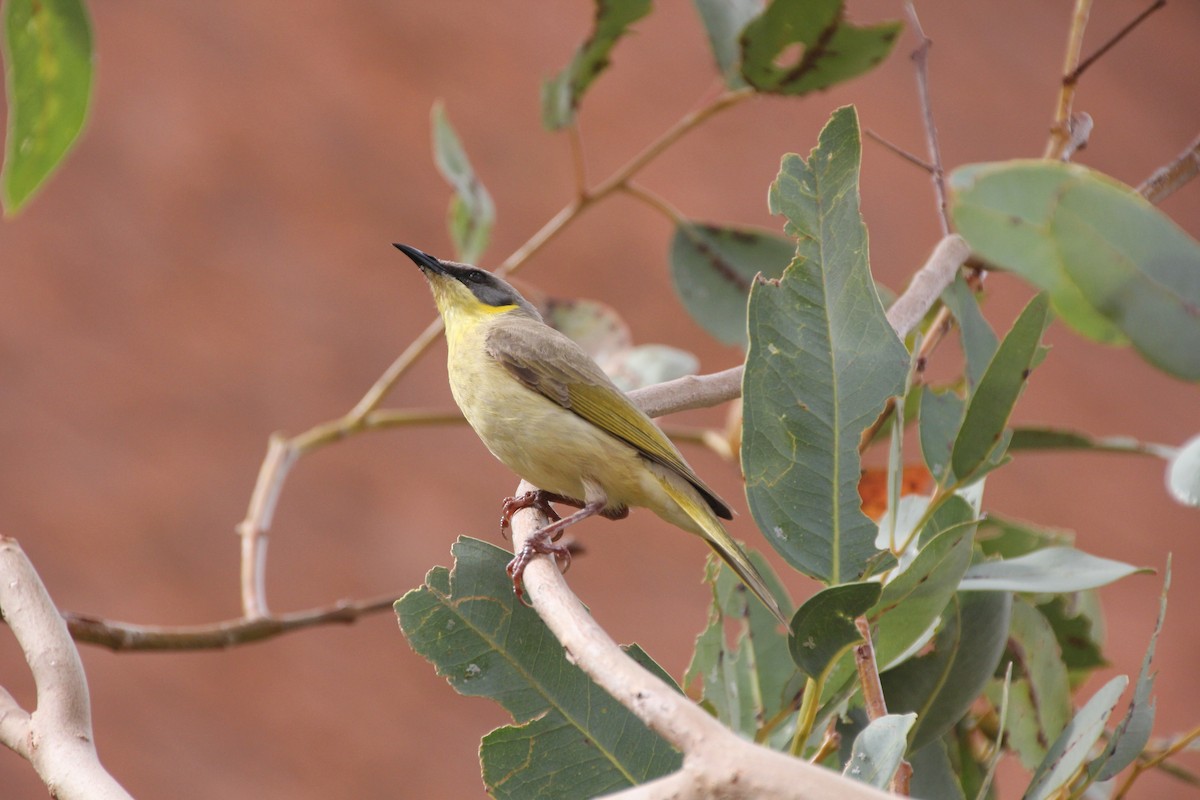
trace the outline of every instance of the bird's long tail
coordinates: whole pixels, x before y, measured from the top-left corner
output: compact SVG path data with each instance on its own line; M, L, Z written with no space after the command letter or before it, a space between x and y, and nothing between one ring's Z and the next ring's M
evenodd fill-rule
M712 548L742 581L785 626L789 624L772 592L768 589L765 580L740 546L728 533L706 503L695 492L682 491L669 480L658 478L667 493L697 525Z

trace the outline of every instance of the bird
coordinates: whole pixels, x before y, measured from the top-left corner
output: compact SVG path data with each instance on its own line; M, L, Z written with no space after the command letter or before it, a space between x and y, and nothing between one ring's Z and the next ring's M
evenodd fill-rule
M419 267L430 287L444 325L448 348L447 365L451 392L464 417L493 455L538 490L504 500L500 525L503 533L517 509L536 506L551 522L530 536L507 568L520 598L524 568L537 553L551 555L569 565L570 551L556 540L567 527L594 515L620 520L634 507L646 507L671 524L703 538L740 579L786 627L787 622L774 595L739 544L729 535L720 520L733 518L731 507L699 478L661 428L628 398L576 342L545 323L537 309L506 281L489 271L467 264L441 260L407 244L394 245ZM551 506L552 502L579 509L561 518Z

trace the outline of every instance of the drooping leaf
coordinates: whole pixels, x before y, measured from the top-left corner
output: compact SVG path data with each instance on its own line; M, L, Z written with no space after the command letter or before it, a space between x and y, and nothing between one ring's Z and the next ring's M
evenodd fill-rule
M1120 436L1096 437L1086 433L1064 429L1040 427L1015 427L1009 446L1009 451L1030 450L1089 450L1103 452L1140 454L1156 456L1162 458L1170 458L1174 450L1163 445L1141 442L1131 437Z
M802 95L812 91L821 90L863 74L876 66L889 54L901 30L900 22L892 22L860 27L846 22L842 0L773 0L762 14L745 26L741 38L743 79L758 91L788 95Z
M1177 502L1190 506L1200 506L1200 435L1185 443L1171 458L1167 473L1167 484L1171 494Z
M1049 293L1056 312L1077 331L1094 339L1112 343L1131 342L1148 361L1168 373L1187 380L1200 379L1200 245L1132 188L1078 164L1039 160L970 165L954 171L950 177L951 209L956 226L975 252L998 267L1014 271Z
M810 678L819 679L834 661L854 645L863 641L854 620L864 614L878 602L882 587L877 581L835 585L818 592L801 605L792 619L789 646L793 660Z
M592 34L575 53L570 63L561 73L545 81L542 87L542 111L543 125L550 130L558 130L573 123L581 98L589 86L609 64L609 56L618 39L629 32L629 26L651 12L651 0L596 0L595 24Z
M718 68L728 88L735 89L743 87L745 83L741 76L741 58L739 42L742 31L748 22L761 13L765 0L695 0L695 4L705 26Z
M9 0L5 3L3 50L8 108L8 122L2 183L5 212L9 215L17 213L60 164L75 142L86 120L93 80L93 46L90 22L82 0Z
M516 724L491 732L481 746L484 779L494 797L562 796L569 786L573 797L609 793L677 770L681 762L679 754L573 665L539 617L514 597L504 568L512 554L489 544L463 537L454 544L455 566L453 571L438 567L430 571L423 586L408 593L395 603L400 625L411 646L433 664L461 695L492 697L511 713Z
M944 486L952 485L954 480L950 462L955 439L961 426L966 402L951 390L936 390L927 384L922 390L918 425L923 458L938 484Z
M1077 771L1088 759L1090 751L1103 733L1105 724L1128 682L1127 676L1117 676L1100 689L1075 716L1052 745L1042 763L1038 768L1025 795L1025 800L1044 800L1051 797L1070 781Z
M988 364L976 391L968 401L961 428L955 441L950 463L958 481L969 481L989 459L1001 441L1014 406L1024 388L1038 353L1041 337L1049 321L1048 302L1043 294L1033 298L1022 312Z
M878 788L886 788L904 756L907 745L906 738L916 719L915 713L902 714L889 714L874 720L855 738L851 757L842 774Z
M1070 531L1040 527L1021 521L1010 519L990 512L985 519L981 519L977 542L985 556L999 556L1007 560L1049 547L1068 547L1074 542L1074 536Z
M1009 637L1009 651L1014 657L1029 688L1029 696L1037 726L1037 740L1045 744L1054 741L1064 728L1071 714L1071 697L1067 669L1062 659L1055 632L1045 617L1023 598L1014 599Z
M706 578L713 586L713 603L706 628L698 638L692 659L685 674L685 685L700 678L704 702L720 720L733 729L753 737L763 722L776 716L794 700L797 670L792 661L785 636L773 614L761 602L751 602L743 583L721 562L712 558ZM756 551L748 550L749 556L764 578L786 614L790 609L787 595L766 560ZM732 645L727 644L727 630L732 626L737 632Z
M1139 572L1153 572L1148 568L1139 568L1125 563L1099 557L1068 547L1048 547L1019 557L978 563L968 569L960 588L964 591L1005 591L1058 593L1079 591L1103 586Z
M677 226L670 250L671 273L675 290L693 319L719 340L727 344L746 345L746 307L751 284L756 274L761 273L767 278L779 278L792 258L796 248L792 241L774 234L745 228L721 227L688 222Z
M442 103L438 100L432 108L431 119L435 163L440 173L454 190L447 214L447 224L459 261L475 263L486 248L495 219L495 209L491 196L476 175L457 135L450 123Z
M890 713L918 712L917 722L910 737L910 751L915 752L942 735L963 717L993 675L1004 648L1008 633L1012 595L1005 593L961 593L954 596L947 610L945 623L935 638L931 652L909 660L880 676Z
M1171 563L1168 557L1157 620L1136 681L1134 695L1126 714L1111 736L1103 753L1089 765L1089 773L1094 774L1097 781L1105 781L1114 777L1133 762L1141 753L1149 740L1155 716L1156 706L1152 693L1156 674L1150 671L1154 656L1157 639L1162 630L1171 578Z
M797 569L830 584L848 582L861 574L874 554L875 525L861 512L857 488L860 475L859 436L881 411L886 399L903 391L909 355L887 322L868 267L866 231L859 212L858 180L860 144L855 111L848 107L835 112L808 161L788 154L769 195L772 211L787 215L786 232L799 238L796 259L779 281L756 282L751 291L748 319L750 344L743 381L744 419L742 458L750 509L769 542Z
M958 323L966 360L966 371L969 392L973 392L978 385L999 344L998 340L990 325L981 313L977 299L960 273L955 280L942 294L942 298Z
M1087 598L1095 592L1068 595L1057 595L1048 601L1037 605L1038 610L1048 621L1055 634L1073 689L1094 670L1107 665L1102 649L1103 639L1103 621L1090 613L1089 606L1099 602L1094 599L1089 603Z

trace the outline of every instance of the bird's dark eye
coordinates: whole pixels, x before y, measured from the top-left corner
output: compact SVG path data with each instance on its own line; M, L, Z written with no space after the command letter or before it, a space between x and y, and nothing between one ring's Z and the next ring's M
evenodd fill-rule
M482 283L484 280L484 273L479 270L470 270L465 277L472 283Z

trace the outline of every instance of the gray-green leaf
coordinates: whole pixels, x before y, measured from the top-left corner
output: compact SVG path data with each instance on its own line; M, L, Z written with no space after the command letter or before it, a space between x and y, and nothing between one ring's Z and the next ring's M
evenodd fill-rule
M1074 717L1048 751L1044 760L1035 773L1029 788L1024 796L1025 800L1044 800L1052 796L1068 782L1088 757L1091 749L1103 732L1105 724L1128 682L1128 676L1117 676L1100 689Z
M962 591L1009 591L1054 593L1079 591L1103 586L1139 572L1153 572L1148 568L1140 568L1125 563L1096 556L1068 547L1049 547L1015 558L977 563L968 569L960 586Z
M995 353L967 405L962 425L955 442L951 458L951 465L957 480L967 482L987 463L1001 441L1012 411L1027 382L1029 374L1038 356L1041 337L1049 321L1048 303L1045 295L1037 295L1026 306Z
M952 214L957 228L977 253L996 266L1016 272L1050 294L1055 309L1069 325L1088 337L1112 343L1131 342L1152 365L1185 380L1200 380L1200 245L1133 189L1081 165L1039 160L970 165L957 170L950 176Z
M894 22L858 27L846 22L842 0L773 0L763 13L745 26L741 37L742 55L742 74L748 84L758 91L789 95L802 95L812 91L824 89L862 74L877 66L890 52L901 29L900 23Z
M1171 458L1167 472L1167 485L1175 500L1184 505L1200 507L1200 435L1185 443Z
M745 347L747 339L746 322L747 300L755 275L760 273L767 278L779 278L795 253L795 243L778 235L752 229L685 222L677 226L670 250L671 275L676 292L694 320L720 341Z
M772 211L787 215L786 231L799 239L796 258L779 281L757 281L751 290L748 317L750 344L743 381L744 419L742 458L750 509L769 542L796 568L831 585L859 577L874 554L876 526L861 512L858 488L860 476L859 435L880 413L886 399L903 392L909 354L888 324L868 266L866 230L860 214L858 185L860 142L855 109L848 107L835 111L808 160L788 154L769 195Z
M728 88L736 89L746 86L740 71L740 50L739 41L743 30L748 22L762 12L764 0L695 0L695 4L705 26L718 69L722 75Z
M435 165L454 190L448 210L447 224L459 261L475 263L486 247L495 218L495 209L490 194L477 177L459 140L445 113L444 105L439 101L432 107L431 118Z
M855 739L850 759L843 770L843 774L878 788L886 787L903 758L907 745L907 736L917 718L915 713L901 714L888 714L870 722Z
M400 625L412 648L431 662L461 695L492 697L513 715L516 725L499 729L486 736L481 749L484 779L494 797L566 796L594 796L608 793L675 771L682 762L678 753L572 664L538 615L515 599L504 568L512 554L489 544L463 537L454 544L455 568L451 571L439 566L430 571L423 586L408 593L395 603Z
M651 0L596 0L595 26L590 37L575 53L570 63L561 73L545 81L542 87L542 114L544 126L550 130L558 130L573 123L582 96L590 85L609 64L609 56L618 39L628 33L630 25L651 12Z

